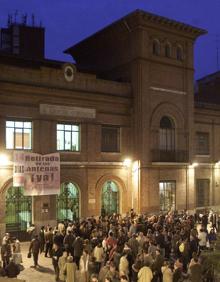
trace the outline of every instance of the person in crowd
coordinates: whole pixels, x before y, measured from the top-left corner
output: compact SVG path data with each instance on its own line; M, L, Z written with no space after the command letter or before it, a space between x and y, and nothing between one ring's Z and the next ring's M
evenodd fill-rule
M163 277L162 281L165 282L172 282L173 280L173 273L171 265L171 263L167 261L165 261L163 266L161 268L162 277Z
M45 246L45 226L42 226L39 233L40 247L40 252L41 254L44 250Z
M13 252L12 257L14 263L18 265L22 263L22 257L21 250L20 241L17 239L15 237L13 243L12 248Z
M20 272L19 266L16 264L15 263L11 257L9 264L5 267L5 272L7 277L10 278L17 278L17 274L18 276Z
M153 274L153 280L151 281L157 282L159 280L161 282L162 282L162 274L161 269L163 265L164 261L164 257L161 254L161 252L159 248L156 251L156 256L152 266Z
M5 235L2 240L2 245L6 244L6 242L10 242L10 234L9 233L5 233Z
M67 262L68 252L65 250L64 249L63 254L60 258L59 256L58 262L59 272L59 280L62 282L66 281L65 280L64 269L65 265Z
M93 253L93 255L95 259L95 264L96 262L98 273L100 270L101 266L104 256L104 251L100 240L97 246L95 246Z
M34 265L35 269L38 265L38 258L40 250L40 241L37 234L36 236L35 234L35 236L32 240L29 247L29 253L32 253L33 255Z
M79 267L79 262L83 252L83 241L80 236L77 236L73 244L74 252L74 256L78 269Z
M151 282L153 278L153 274L151 269L148 263L144 263L146 264L139 270L138 275L138 282Z
M205 229L201 228L199 232L198 238L199 242L199 249L201 253L201 250L205 250L206 249L207 239L207 231L206 233Z
M55 280L58 281L59 281L59 265L58 263L61 256L62 258L63 252L63 251L60 245L58 245L54 243L52 251L52 263L54 268L55 274Z
M89 259L89 255L87 250L83 250L83 252L80 258L79 266L80 274L80 282L88 282L89 275L88 271Z
M77 282L76 277L77 266L75 262L74 261L72 256L68 256L67 259L67 261L65 265L63 270L65 278L65 282Z
M121 277L123 275L127 277L129 276L129 263L127 257L127 253L124 251L120 259L119 268L119 273Z
M53 230L51 226L50 228L49 226L48 231L45 232L45 242L46 246L45 253L45 257L48 257L48 253L50 258L52 255L53 239Z
M190 280L193 282L202 281L202 267L197 257L194 257L194 263L191 263L191 265L189 267Z
M1 248L1 257L3 264L3 268L5 269L8 264L9 264L11 256L12 256L11 246L8 238L8 240L5 239L4 243Z

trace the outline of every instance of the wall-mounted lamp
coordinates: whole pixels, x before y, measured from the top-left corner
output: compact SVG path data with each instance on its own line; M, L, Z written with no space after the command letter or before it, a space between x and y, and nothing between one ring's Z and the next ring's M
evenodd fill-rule
M5 166L9 164L9 160L7 155L5 154L0 154L0 166Z
M128 167L130 167L132 162L131 159L127 158L125 160L124 158L123 165L123 166Z
M194 168L198 166L199 164L196 162L192 163L190 166L189 164L189 168Z

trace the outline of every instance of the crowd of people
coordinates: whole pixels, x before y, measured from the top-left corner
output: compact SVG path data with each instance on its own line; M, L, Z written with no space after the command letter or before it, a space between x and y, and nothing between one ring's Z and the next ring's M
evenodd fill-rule
M135 214L133 209L125 217L115 214L108 216L96 218L93 217L82 220L60 222L54 229L50 226L42 226L39 233L33 226L32 235L33 238L30 243L28 256L33 257L34 267L38 268L38 259L40 254L51 259L55 273L55 281L71 282L124 282L128 281L133 282L178 282L186 280L194 282L213 281L213 270L212 266L204 255L204 250L209 249L214 251L217 237L218 223L218 218L215 213L205 214L200 216L192 215L188 215L186 211L179 214L175 212L170 212L166 214L149 216ZM7 237L3 239L1 252L3 264L3 269L7 271L7 267L15 260L13 258L10 263L8 256L4 256L6 246L9 245ZM18 259L20 256L13 256Z

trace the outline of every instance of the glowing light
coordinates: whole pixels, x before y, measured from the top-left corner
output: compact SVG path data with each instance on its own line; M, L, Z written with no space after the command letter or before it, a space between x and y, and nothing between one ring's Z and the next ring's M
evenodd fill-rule
M130 167L132 162L131 159L127 158L123 161L123 166Z
M198 166L199 164L196 162L192 163L189 167L190 168L194 168Z
M0 154L0 166L4 166L9 164L8 156L4 154Z

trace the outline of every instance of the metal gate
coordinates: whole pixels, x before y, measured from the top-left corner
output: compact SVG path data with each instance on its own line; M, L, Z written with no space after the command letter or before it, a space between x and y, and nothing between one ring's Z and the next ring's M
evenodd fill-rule
M71 220L71 221L76 219L79 218L79 190L77 186L72 183L68 182L61 184L61 189L60 194L57 198L57 220L60 221L67 220Z
M24 193L24 188L22 187L15 187L11 186L7 191L6 196L6 210L5 214L6 232L10 233L10 235L18 238L19 240L24 241L29 239L29 235L27 233L27 228L31 225L32 217L32 198L29 196L25 196Z
M119 211L119 192L118 187L116 183L112 181L108 181L103 185L102 192L102 214L109 215L110 215L114 213L118 213Z

